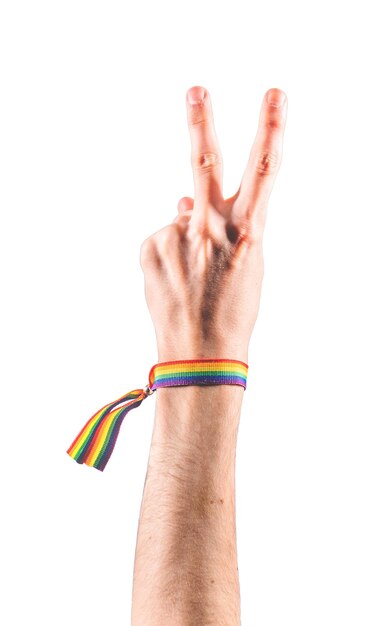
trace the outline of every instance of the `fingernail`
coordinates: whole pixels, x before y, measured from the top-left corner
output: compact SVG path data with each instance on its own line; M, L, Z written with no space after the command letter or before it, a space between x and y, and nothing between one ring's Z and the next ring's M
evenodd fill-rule
M205 96L205 90L201 87L194 87L188 90L188 98L189 102L191 105L200 104L203 100Z
M267 100L270 105L276 107L280 107L284 104L286 97L286 95L281 91L276 89L268 91Z

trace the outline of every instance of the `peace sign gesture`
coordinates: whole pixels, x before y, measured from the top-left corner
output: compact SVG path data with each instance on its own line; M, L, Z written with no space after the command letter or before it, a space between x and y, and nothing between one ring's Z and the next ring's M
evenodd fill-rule
M184 197L178 202L178 215L173 222L144 241L141 248L141 266L144 272L146 298L155 327L160 361L181 359L216 358L229 358L247 361L248 344L258 312L263 271L262 239L268 200L280 165L287 106L286 94L278 89L269 89L263 99L257 132L239 189L231 198L224 199L222 191L223 167L219 143L216 135L209 92L202 87L196 86L189 89L186 95L187 118L191 141L191 160L194 182L194 198Z

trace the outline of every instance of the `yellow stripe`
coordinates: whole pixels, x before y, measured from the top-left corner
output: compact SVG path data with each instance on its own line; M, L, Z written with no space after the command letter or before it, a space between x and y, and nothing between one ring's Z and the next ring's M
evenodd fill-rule
M227 372L242 372L247 374L248 370L244 365L240 364L233 364L221 362L217 363L209 363L204 365L196 363L188 364L164 365L157 365L154 370L155 375L159 374L172 373L189 373L189 371L197 371L201 370L214 371L223 369Z
M104 409L101 409L94 417L90 422L88 426L82 434L81 438L70 452L70 455L73 456L77 454L83 445L86 439L88 438L91 431L102 413Z

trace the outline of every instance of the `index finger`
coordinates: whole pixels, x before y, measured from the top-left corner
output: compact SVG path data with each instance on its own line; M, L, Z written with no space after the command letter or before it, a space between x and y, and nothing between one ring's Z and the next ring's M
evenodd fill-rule
M233 211L234 216L244 220L254 220L264 222L265 210L281 162L283 138L286 118L287 104L286 94L279 89L274 88L267 91L264 97L260 113L258 129L250 154L247 166L243 176L238 194L234 204Z
M221 205L222 199L222 180L223 174L222 157L214 125L213 112L209 92L200 86L196 86L189 89L186 95L187 117L191 141L191 160L194 182L194 212L196 216L206 211L208 204Z

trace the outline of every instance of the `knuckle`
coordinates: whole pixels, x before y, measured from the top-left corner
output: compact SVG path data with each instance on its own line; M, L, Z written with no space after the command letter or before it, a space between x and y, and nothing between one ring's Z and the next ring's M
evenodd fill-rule
M208 117L201 111L195 111L195 112L191 114L189 122L191 127L207 126L209 123Z
M262 242L266 218L266 209L265 205L260 205L253 203L255 204L241 207L239 206L235 207L232 213L232 217L229 224L234 226L239 239L251 245L259 244Z
M193 214L191 219L189 223L189 237L193 240L205 241L210 237L211 233L208 222L205 218L200 218Z
M265 123L266 128L270 130L276 131L280 131L282 128L282 119L277 117L278 116L269 116Z
M258 156L255 165L255 169L258 174L264 176L272 175L276 173L278 169L280 162L279 153L272 151L262 151Z
M181 235L180 232L180 228L176 222L175 222L168 225L159 231L156 236L157 238L157 252L158 256L162 259L170 259L175 257L176 253L179 248Z
M194 169L201 172L205 172L213 170L215 167L219 166L222 162L219 154L211 152L204 152L206 153L201 153L196 156L192 157L192 164Z
M161 229L143 241L140 248L140 265L143 270L148 270L155 269L160 270L164 265L164 260L173 258L179 248L181 237L180 227L176 221Z
M258 244L262 242L264 228L264 224L257 222L259 221L255 219L249 218L242 218L237 220L238 240L250 246Z
M146 238L142 243L140 249L140 264L142 268L149 266L156 258L157 254L155 242L152 238Z

